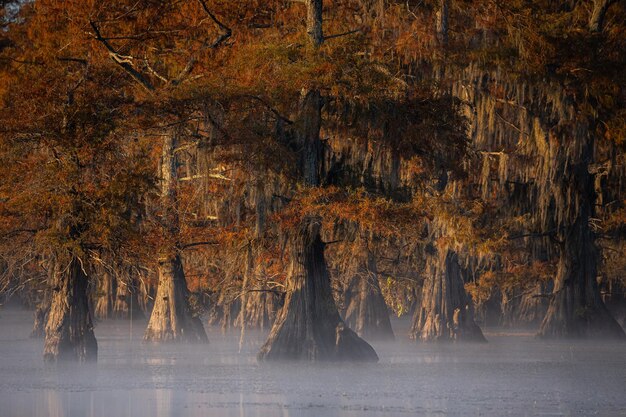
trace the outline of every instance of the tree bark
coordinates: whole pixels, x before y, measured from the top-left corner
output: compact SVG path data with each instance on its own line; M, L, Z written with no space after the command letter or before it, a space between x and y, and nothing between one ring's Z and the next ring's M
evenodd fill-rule
M49 290L46 290L44 294L43 298L38 304L35 311L34 316L34 321L33 328L30 335L31 338L41 338L45 336L45 329L48 317L50 311L52 298Z
M592 12L589 23L589 29L591 32L598 33L602 32L604 28L604 23L607 11L612 4L617 3L617 0L594 0Z
M258 354L258 359L262 361L285 359L320 361L351 360L356 361L377 361L378 357L372 347L346 326L340 317L332 295L329 276L324 258L324 246L320 238L320 218L309 217L304 219L290 240L290 266L287 283L287 294L284 306L278 316L268 339Z
M480 329L474 321L472 300L465 290L462 274L457 255L449 249L439 253L436 257L429 260L430 266L427 277L424 283L420 308L416 310L411 331L411 337L424 342L437 341L475 341L482 342L486 341Z
M135 284L130 272L124 276L118 275L115 301L112 312L112 317L118 319L142 319L145 317L139 303L138 290L135 285Z
M367 340L390 340L394 339L394 335L389 318L389 312L381 291L376 266L376 262L372 253L368 251L367 267L362 268L361 274L357 275L353 280L349 294L348 306L346 310L345 319L346 324L351 328L361 337Z
M211 297L211 301L207 323L209 326L220 326L224 330L228 330L233 327L236 327L241 309L241 302L240 298L235 298L222 290L219 294L215 294Z
M97 356L97 344L93 329L92 317L89 311L88 302L89 295L88 288L88 278L83 270L80 262L77 258L73 257L67 266L56 264L54 272L54 283L51 306L46 327L46 332L44 348L44 361L76 360L82 362L96 360Z
M161 171L161 203L163 212L161 220L168 236L172 243L166 243L160 250L158 266L158 285L154 305L143 340L154 342L208 342L206 333L199 318L193 314L189 302L189 293L179 252L178 240L180 229L177 202L177 165L175 155L175 149L177 145L176 132L165 136L162 150Z
M324 41L322 22L323 6L323 0L304 0L307 8L307 29L308 37L312 45L317 49Z
M263 289L259 290L250 290L246 298L246 306L242 317L238 318L239 323L244 323L248 328L268 329L272 326L282 304L280 295L272 291Z
M94 315L96 319L105 319L110 318L113 312L113 307L115 303L115 294L117 289L115 288L114 281L108 271L103 270L99 277L96 295L97 299L95 304Z
M323 146L320 140L319 135L321 127L321 120L322 98L319 90L303 91L301 99L298 122L300 129L298 133L299 139L300 165L304 182L309 186L319 186L321 181L321 177L323 154Z
M440 7L437 13L437 21L436 28L437 36L442 45L447 45L449 37L449 14L450 0L440 0Z
M554 288L548 311L541 325L538 336L543 338L578 337L600 337L625 338L624 332L605 306L597 284L597 265L599 253L595 243L595 236L588 223L594 214L595 198L594 178L589 172L589 164L593 157L594 144L591 136L583 136L573 139L577 141L586 140L585 144L575 143L560 146L561 153L555 162L563 166L558 170L563 173L557 192L561 193L561 198L568 202L564 223L561 227L564 231L559 233L560 253Z
M179 255L172 258L162 259L158 267L159 280L155 304L144 337L145 341L160 342L208 342L204 328L199 317L195 316L191 310L188 299L189 295L181 261Z

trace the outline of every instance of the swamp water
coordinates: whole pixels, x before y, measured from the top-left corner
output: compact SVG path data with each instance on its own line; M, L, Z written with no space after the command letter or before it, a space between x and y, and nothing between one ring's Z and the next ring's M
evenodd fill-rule
M537 340L528 334L501 334L485 331L489 344L449 345L416 344L406 339L407 321L393 321L397 341L373 344L380 358L378 364L349 364L257 363L255 356L267 333L247 330L244 346L239 353L239 331L224 332L207 327L210 344L190 346L177 345L155 346L141 343L146 322L106 321L96 324L96 334L99 344L98 363L79 366L75 364L51 365L42 361L42 340L29 338L32 322L32 312L4 309L0 313L0 417L104 417L311 416L507 416L626 416L626 342L549 342Z

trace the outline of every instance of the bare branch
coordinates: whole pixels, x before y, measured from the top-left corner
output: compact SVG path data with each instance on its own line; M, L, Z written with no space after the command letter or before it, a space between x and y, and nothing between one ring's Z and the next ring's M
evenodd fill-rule
M257 101L264 105L268 110L274 114L277 118L286 123L290 125L294 123L292 121L286 117L281 114L267 102L263 99L260 97L253 95L248 94L243 96Z
M198 0L198 1L211 20L218 26L222 33L209 45L207 39L197 53L192 55L186 66L172 82L173 85L178 85L186 79L193 70L197 61L197 55L208 47L210 49L215 49L225 42L232 34L232 30L221 22L210 10L203 0Z
M144 63L149 72L153 74L156 77L167 84L167 83L171 82L164 76L163 76L160 74L150 65L148 60L146 56L144 59Z
M230 37L232 33L231 29L229 28L220 21L217 18L209 9L204 1L205 0L198 0L204 10L207 14L222 30L226 36L226 38ZM220 43L224 41L225 39L219 41ZM220 39L219 37L218 40Z
M182 248L183 249L187 249L193 247L201 246L206 245L218 245L219 243L215 241L204 241L200 242L195 242L183 245Z
M59 57L55 58L59 61L66 62L73 62L78 63L83 65L87 65L88 63L86 59L69 57Z
M102 43L109 52L112 59L136 80L142 87L151 92L155 90L154 86L143 75L132 66L132 57L125 57L119 54L101 34L95 22L91 21L89 22L95 33L95 39Z
M327 40L340 37L346 36L357 33L361 32L361 29L354 29L356 30L352 30L345 32L337 34L335 34L327 36L324 37L324 40Z

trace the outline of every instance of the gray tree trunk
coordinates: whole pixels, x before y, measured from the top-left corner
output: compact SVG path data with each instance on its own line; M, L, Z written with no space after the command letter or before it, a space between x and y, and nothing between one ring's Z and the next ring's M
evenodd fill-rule
M346 326L339 314L331 291L330 280L324 257L324 248L320 235L321 219L308 217L302 220L298 228L290 238L289 244L291 261L287 281L287 293L284 305L276 319L268 339L258 354L258 360L299 359L314 361L336 360L377 361L378 358L373 348ZM322 99L319 90L303 91L298 121L298 134L300 153L300 168L304 183L310 187L320 186L321 180L323 148L320 138ZM319 47L323 41L322 20L322 0L306 0L307 10L307 30L310 40L314 47Z
M191 310L188 299L189 294L180 257L162 259L158 267L159 282L153 310L145 333L144 340L154 342L207 342L208 340L200 319Z
M319 186L321 181L321 177L323 154L323 147L319 137L319 133L321 128L321 119L322 99L319 90L310 90L302 92L298 121L299 129L298 133L300 150L300 164L304 182L309 186Z

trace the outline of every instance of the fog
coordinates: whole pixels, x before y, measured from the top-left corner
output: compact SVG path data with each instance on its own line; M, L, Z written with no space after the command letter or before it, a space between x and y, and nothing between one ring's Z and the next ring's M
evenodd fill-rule
M407 416L507 415L550 416L589 415L626 416L626 347L620 342L548 342L536 340L528 333L498 333L487 330L488 344L450 345L415 344L405 338L407 321L393 321L397 337L395 342L373 343L381 359L378 364L350 364L256 363L255 355L267 334L248 330L243 348L239 353L239 332L222 333L219 329L207 328L210 345L147 345L140 341L146 322L108 321L97 323L96 332L99 343L98 363L89 365L66 364L56 365L45 364L41 357L43 340L29 338L33 313L21 310L0 310L0 417L57 417L62 416L95 417L272 416Z

